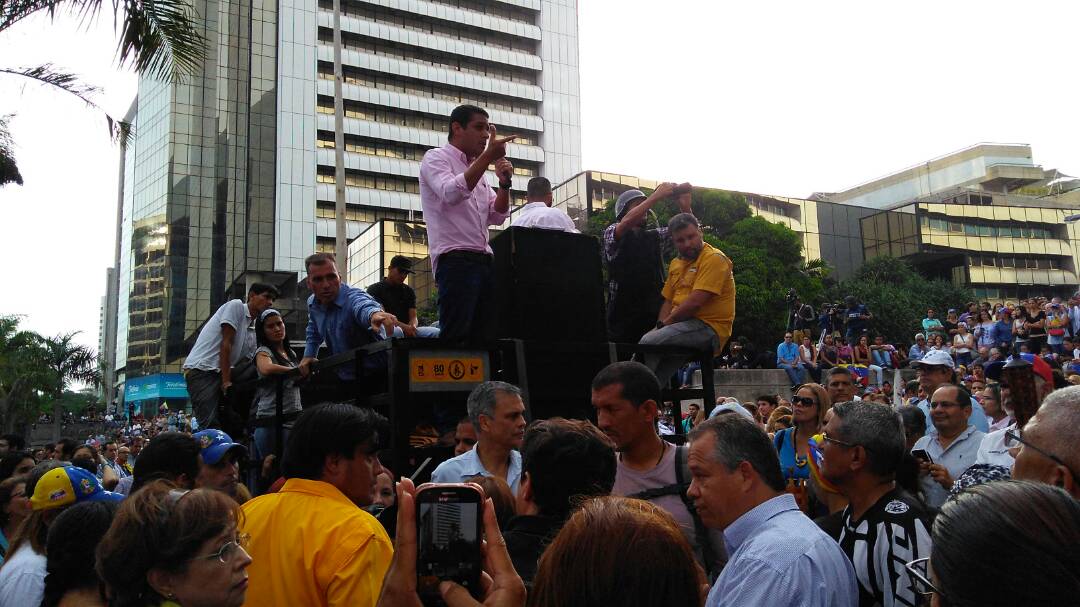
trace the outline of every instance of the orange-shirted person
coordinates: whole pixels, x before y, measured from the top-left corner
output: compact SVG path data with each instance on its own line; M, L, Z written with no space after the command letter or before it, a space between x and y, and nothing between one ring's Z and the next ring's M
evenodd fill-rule
M326 607L339 606L362 607L375 605L393 553L392 543L380 522L361 508L372 503L377 477L383 470L376 453L389 433L386 419L370 410L343 403L328 403L304 410L293 426L283 457L284 484L278 493L263 495L244 504L241 531L251 537L248 551L253 559L248 571L251 580L244 605L251 607Z
M664 299L655 328L643 336L639 343L645 345L667 345L719 352L730 338L735 312L735 285L732 272L732 262L722 251L704 242L697 219L691 213L681 213L671 218L668 225L669 233L679 254L670 264L668 276L662 291ZM645 361L664 385L685 361L686 357L646 355Z

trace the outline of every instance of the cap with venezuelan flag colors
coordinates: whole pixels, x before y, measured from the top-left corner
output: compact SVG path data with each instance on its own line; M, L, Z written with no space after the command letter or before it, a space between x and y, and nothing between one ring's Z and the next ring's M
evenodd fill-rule
M66 466L50 470L43 475L37 483L30 501L33 510L46 510L62 507L83 501L119 501L125 498L122 494L106 491L95 476L82 468L74 466Z

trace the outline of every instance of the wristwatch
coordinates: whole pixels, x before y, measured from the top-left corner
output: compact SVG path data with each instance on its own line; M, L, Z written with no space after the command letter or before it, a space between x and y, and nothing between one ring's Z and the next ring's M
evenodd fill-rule
M505 183L500 181L499 183L499 187L500 189L507 190L511 189L512 184L512 180L511 182L505 182Z

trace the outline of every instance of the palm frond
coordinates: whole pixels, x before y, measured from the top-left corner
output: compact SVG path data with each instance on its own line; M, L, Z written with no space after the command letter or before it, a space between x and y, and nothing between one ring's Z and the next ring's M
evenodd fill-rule
M23 179L15 161L14 148L14 144L10 134L9 123L11 115L0 116L0 186L10 183L14 183L18 185L23 185Z
M61 4L62 0L0 0L0 32L4 31L17 23L39 11L46 10L51 16L55 14L56 7Z
M114 118L93 100L92 96L101 92L100 88L80 81L77 75L56 69L52 64L47 63L39 66L19 68L0 68L0 74L5 74L27 78L48 86L52 86L75 96L92 109L102 112L105 117L110 136L114 140L124 144L128 143L133 133L133 127L130 123Z
M119 46L119 56L121 64L131 64L137 72L166 80L181 81L185 76L197 74L204 56L205 40L195 27L196 15L188 0L124 0L124 18Z

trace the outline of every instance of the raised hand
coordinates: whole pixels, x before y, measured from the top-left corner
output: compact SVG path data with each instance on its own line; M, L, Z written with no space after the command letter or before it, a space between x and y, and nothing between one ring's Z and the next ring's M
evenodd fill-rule
M489 133L488 144L484 154L488 154L489 160L493 161L504 158L506 154L506 144L516 138L516 136L511 136L503 138L497 137L497 128L493 125L489 125Z
M500 158L495 163L495 171L500 181L504 183L512 180L513 172L513 166L511 162L505 158Z

